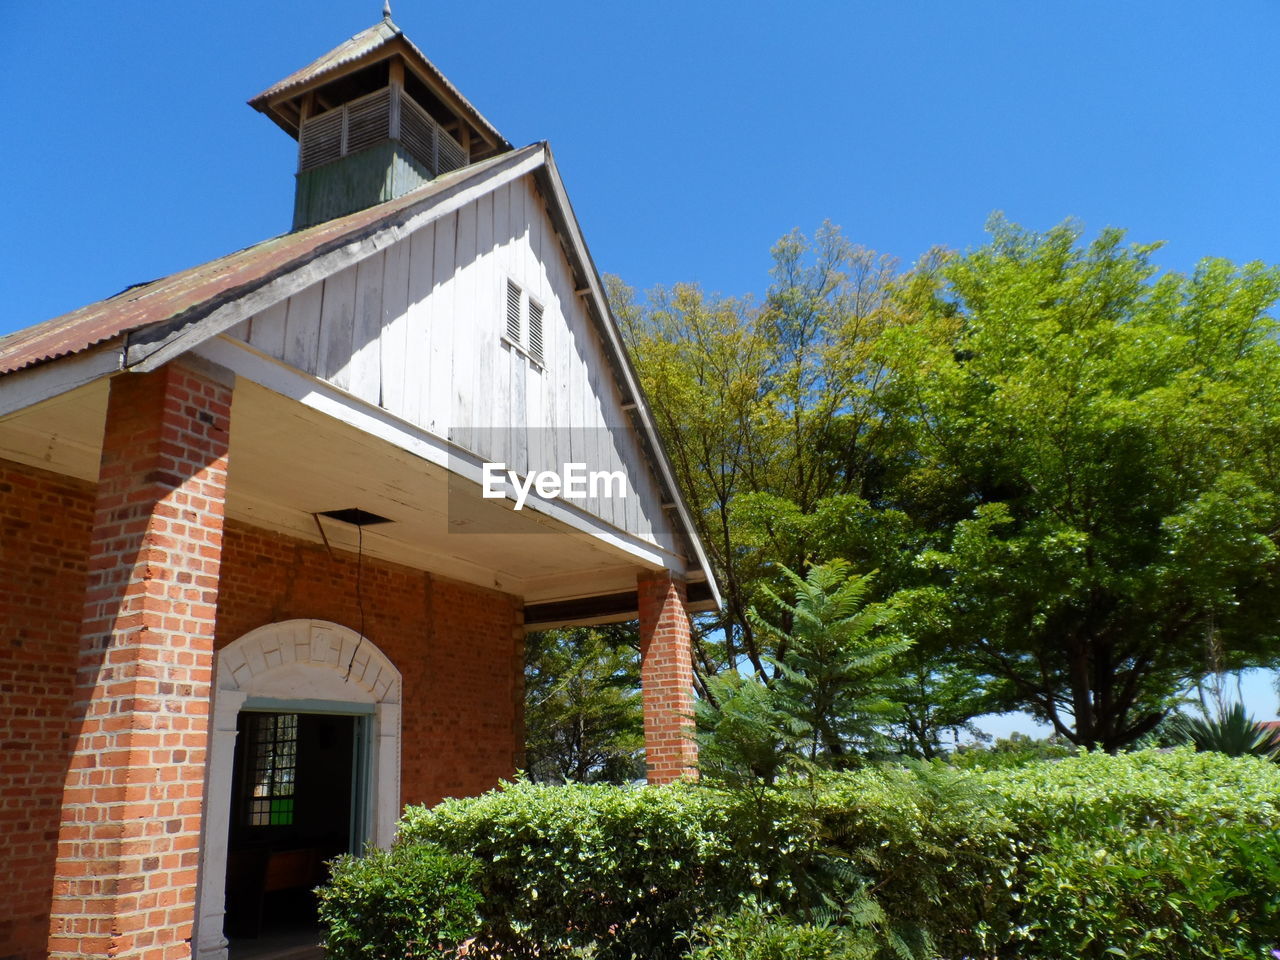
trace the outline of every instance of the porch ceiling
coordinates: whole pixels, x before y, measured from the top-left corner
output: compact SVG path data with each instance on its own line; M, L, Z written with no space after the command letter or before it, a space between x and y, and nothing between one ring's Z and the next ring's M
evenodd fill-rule
M635 591L637 572L662 566L531 509L515 512L510 502L481 499L479 485L452 476L446 468L240 377L233 406L227 517L311 542L323 542L314 513L357 506L393 521L364 528L364 554L519 596L531 605ZM0 457L95 482L109 387L105 378L0 420ZM354 552L357 544L357 528L337 521L320 518L331 547ZM618 614L591 619L619 619Z
M321 540L314 513L353 506L388 518L393 522L364 527L364 553L520 596L530 603L634 588L636 574L644 565L585 534L529 510L515 512L506 501L484 500L477 485L454 477L442 467L242 378L237 385L233 411L227 515L255 525L313 541ZM357 528L321 517L325 535L335 549L356 550Z

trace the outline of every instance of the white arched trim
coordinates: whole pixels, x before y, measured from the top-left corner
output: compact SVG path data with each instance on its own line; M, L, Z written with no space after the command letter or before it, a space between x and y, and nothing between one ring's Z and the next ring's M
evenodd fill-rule
M223 931L227 855L237 718L247 701L266 701L284 706L296 701L299 712L309 712L308 704L350 705L353 713L373 713L369 838L379 847L391 844L400 805L401 677L394 665L370 640L341 625L327 621L298 619L263 626L235 640L216 654L199 885L200 908L196 936L199 960L225 960L228 946Z

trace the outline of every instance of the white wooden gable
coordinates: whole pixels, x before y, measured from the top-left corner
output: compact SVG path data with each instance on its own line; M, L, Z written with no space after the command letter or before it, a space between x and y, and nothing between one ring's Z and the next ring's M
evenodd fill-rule
M574 282L571 267L533 175L523 175L421 225L368 256L296 292L228 330L227 335L427 431L484 461L502 462L523 477L533 470L561 470L564 463L586 463L588 470L622 471L627 477L626 497L598 496L574 505L632 535L669 547L676 542L661 488L633 420L634 401L620 386L600 332ZM529 299L542 307L542 363L506 338L509 282L523 291L522 317L527 317Z

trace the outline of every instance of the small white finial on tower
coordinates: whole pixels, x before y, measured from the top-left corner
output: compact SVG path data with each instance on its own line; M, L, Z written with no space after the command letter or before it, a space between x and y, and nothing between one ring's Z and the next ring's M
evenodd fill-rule
M382 15L384 20L391 20L391 13L390 0L384 0Z

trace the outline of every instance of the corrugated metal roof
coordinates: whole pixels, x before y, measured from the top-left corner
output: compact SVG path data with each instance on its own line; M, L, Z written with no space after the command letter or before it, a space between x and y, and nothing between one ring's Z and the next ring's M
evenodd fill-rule
M303 87L397 39L401 39L416 60L419 67L460 102L470 114L469 120L494 138L499 145L510 148L511 144L499 132L420 50L391 19L387 18L377 24L357 34L311 63L283 79L248 101L249 105L263 112L268 112L268 102L281 94Z
M378 48L398 36L402 36L402 32L392 21L385 19L375 25L360 32L306 66L289 75L248 101L250 105L256 107L279 94L308 83Z
M142 328L171 321L191 312L205 313L264 284L289 269L299 265L328 250L343 246L364 234L387 226L400 214L468 178L481 175L490 167L542 150L542 144L533 144L513 154L508 153L450 172L399 198L304 230L279 236L229 255L145 284L130 287L114 296L0 338L0 374L5 374L81 351Z

